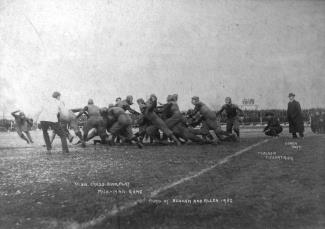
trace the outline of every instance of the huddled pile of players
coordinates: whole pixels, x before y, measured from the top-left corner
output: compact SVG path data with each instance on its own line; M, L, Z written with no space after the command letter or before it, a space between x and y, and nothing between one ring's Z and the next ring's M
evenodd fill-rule
M66 137L71 143L73 138L69 132L68 127L73 130L75 134L79 139L82 146L86 147L86 142L96 136L100 137L100 143L113 145L113 144L122 142L135 143L138 147L142 147L145 139L149 139L150 143L158 143L165 144L170 142L179 145L189 141L201 144L218 144L223 141L237 141L240 135L239 130L239 119L242 118L243 113L237 105L231 103L231 98L227 97L221 110L217 112L212 110L196 96L192 97L192 102L194 109L182 113L178 107L178 94L168 95L165 104L159 103L156 95L152 94L146 102L141 97L136 101L139 107L140 113L131 108L133 104L133 96L127 96L125 100L117 99L115 105L111 104L107 107L98 107L91 98L83 109L66 109L59 92L54 92L52 96L58 107L57 118L58 126L53 125L53 121L43 121L40 119L44 137L48 150L51 150L51 145L56 134L61 137L62 143L66 141ZM24 113L18 110L12 113L15 118L15 126L19 136L28 143L33 143L32 139L29 132L33 124L33 120L25 117ZM227 131L222 130L218 117L224 111L227 116ZM131 113L139 116L137 122L138 132L133 133L132 128L132 120L127 111ZM87 120L83 127L83 133L79 130L78 119L83 114L87 116ZM54 131L50 140L47 132L50 127ZM68 147L64 147L66 151Z
M165 104L159 104L156 96L153 93L146 102L141 97L137 101L140 113L130 108L133 103L133 97L129 96L124 100L119 101L114 105L110 104L108 107L100 108L94 104L92 99L89 100L87 105L79 112L75 119L78 119L82 114L86 114L88 118L83 130L83 136L80 141L83 147L85 143L97 134L101 139L101 143L115 144L116 141L132 142L141 147L144 139L150 139L150 142L156 142L164 144L168 142L172 142L180 146L182 142L193 141L201 144L210 143L218 143L222 141L237 141L236 135L231 133L233 128L239 138L239 126L236 118L241 111L236 105L232 104L230 98L227 98L228 103L223 107L233 119L229 123L228 131L223 131L217 118L217 113L213 111L196 97L191 98L194 109L185 114L181 112L177 103L178 98L177 94L167 96ZM139 129L138 133L133 134L132 129L132 120L126 111L139 115L138 123ZM214 132L217 138L215 138L211 135L210 130ZM91 128L96 130L90 133ZM200 125L200 128L193 128Z

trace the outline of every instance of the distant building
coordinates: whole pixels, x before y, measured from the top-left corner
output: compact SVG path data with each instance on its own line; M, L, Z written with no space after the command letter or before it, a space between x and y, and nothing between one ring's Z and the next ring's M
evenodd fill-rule
M258 106L259 107L256 103L255 105L255 99L251 98L245 98L242 100L242 104L238 106L241 108L239 109L246 110L258 110Z

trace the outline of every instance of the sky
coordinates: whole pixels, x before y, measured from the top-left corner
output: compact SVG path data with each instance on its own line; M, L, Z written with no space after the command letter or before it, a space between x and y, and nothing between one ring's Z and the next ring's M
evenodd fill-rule
M232 97L233 102L239 104L246 98L253 98L260 109L273 108L286 109L288 92L293 92L303 108L324 107L325 93L325 1L312 0L177 0L18 0L0 0L0 111L6 114L16 109L22 109L28 114L33 114L50 99L53 91L60 91L67 106L71 108L85 107L89 98L93 98L96 104L102 107L114 102L116 97L125 97L132 94L134 98L146 98L153 93L164 103L168 94L178 93L180 109L184 110L192 107L191 96L199 96L201 100L213 108L217 108L222 105L226 96Z

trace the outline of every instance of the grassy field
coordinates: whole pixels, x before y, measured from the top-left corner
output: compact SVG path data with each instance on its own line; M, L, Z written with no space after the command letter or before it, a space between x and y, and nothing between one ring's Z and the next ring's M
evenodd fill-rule
M306 138L293 141L286 132L278 139L270 139L263 136L260 130L242 130L241 142L235 143L224 143L220 145L184 145L180 147L172 146L147 146L141 150L134 146L116 146L112 147L88 145L85 149L71 145L69 155L61 154L57 139L55 143L55 149L51 155L46 154L40 132L32 132L36 143L31 146L26 144L13 133L0 133L0 228L219 228L325 228L324 192L325 188L324 153L324 136L308 133ZM220 162L226 157L264 140L269 141L248 150L197 176L195 174ZM185 181L181 179L193 176Z

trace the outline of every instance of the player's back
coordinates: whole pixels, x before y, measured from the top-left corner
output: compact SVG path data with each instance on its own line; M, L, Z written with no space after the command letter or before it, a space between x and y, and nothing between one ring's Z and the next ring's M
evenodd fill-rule
M175 101L171 102L171 105L170 109L173 115L174 114L180 114L181 113L178 105L177 102L173 102Z
M96 116L100 116L100 108L98 106L91 104L89 105L88 106L88 111L87 109L89 117Z
M119 107L111 107L108 111L108 115L114 117L116 120L121 114L125 114L125 110L123 108Z
M117 107L119 107L125 110L128 110L129 106L130 107L129 103L125 100L123 100L117 103Z
M209 108L208 106L201 102L197 105L199 106L199 111L202 116L206 119L216 119L216 113Z

